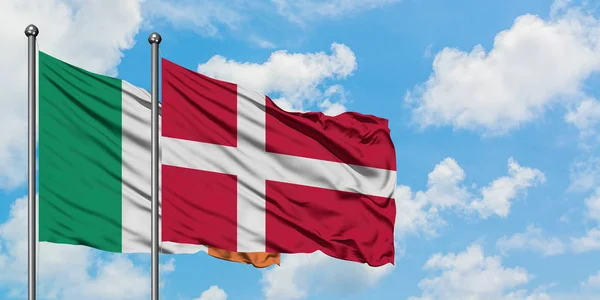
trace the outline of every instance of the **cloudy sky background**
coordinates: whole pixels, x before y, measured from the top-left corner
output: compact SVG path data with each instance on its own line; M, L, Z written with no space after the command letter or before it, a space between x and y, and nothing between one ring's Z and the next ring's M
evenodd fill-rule
M281 266L261 270L200 255L161 256L162 299L226 300L365 299L499 299L600 299L600 65L600 2L581 0L482 1L406 0L266 0L262 1L172 0L5 0L0 2L0 107L0 236L0 299L23 298L26 294L26 216L26 39L22 31L30 22L40 27L39 49L56 57L94 72L115 76L149 90L150 48L146 39L153 30L162 33L161 55L186 67L211 76L239 83L270 95L283 108L292 111L321 111L333 115L348 110L388 117L398 159L396 242L397 252L396 265L376 268L329 258L320 253L283 257ZM40 245L39 284L41 299L149 299L149 255L113 255L82 247L44 244Z

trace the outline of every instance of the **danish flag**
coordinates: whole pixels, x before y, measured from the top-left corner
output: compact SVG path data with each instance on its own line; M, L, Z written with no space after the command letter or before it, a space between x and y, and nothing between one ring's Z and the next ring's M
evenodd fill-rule
M344 113L337 116L326 116L321 113L290 113L279 108L267 96L245 89L235 84L211 78L162 58L162 135L161 139L162 171L162 241L204 245L237 252L308 253L319 250L332 257L379 266L394 262L394 227L396 212L394 193L396 186L396 159L387 119L356 113Z

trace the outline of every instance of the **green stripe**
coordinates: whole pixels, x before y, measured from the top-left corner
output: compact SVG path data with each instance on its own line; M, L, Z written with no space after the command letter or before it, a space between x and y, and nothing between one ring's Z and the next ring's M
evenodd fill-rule
M121 168L122 123L121 80L92 73L66 63L39 51L39 241L88 246L106 251L121 252L122 173Z

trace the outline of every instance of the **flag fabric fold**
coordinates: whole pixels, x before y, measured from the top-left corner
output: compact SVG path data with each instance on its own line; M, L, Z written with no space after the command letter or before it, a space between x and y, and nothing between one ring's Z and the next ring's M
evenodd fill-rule
M43 52L39 52L39 240L43 242L83 245L106 251L125 253L150 253L151 245L151 151L150 145L151 129L150 94L145 90L120 79L92 73L59 60ZM167 242L161 242L162 253L193 253L204 251L215 257L262 267L279 263L279 254L269 253L226 253L219 249L208 249L204 245Z
M346 113L336 116L326 116L321 113L290 113L278 108L270 98L232 83L212 78L187 69L162 58L162 168L163 240L180 243L207 245L228 251L251 252L308 253L319 251L336 258L379 266L394 262L394 226L396 211L394 196L396 185L396 160L387 120L369 115Z
M208 247L208 254L216 258L222 259L224 260L238 262L246 264L250 264L258 268L263 268L268 267L275 264L280 266L280 253L249 252L236 252L224 250L212 247Z

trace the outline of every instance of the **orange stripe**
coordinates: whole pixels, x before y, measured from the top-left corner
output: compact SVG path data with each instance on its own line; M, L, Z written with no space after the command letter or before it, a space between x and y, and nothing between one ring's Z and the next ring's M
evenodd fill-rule
M251 264L257 268L264 268L275 264L280 265L280 253L254 252L234 252L211 247L208 247L208 254L216 258L238 263Z

